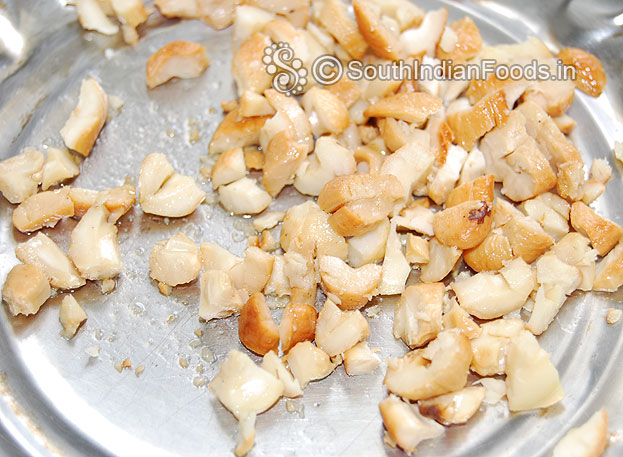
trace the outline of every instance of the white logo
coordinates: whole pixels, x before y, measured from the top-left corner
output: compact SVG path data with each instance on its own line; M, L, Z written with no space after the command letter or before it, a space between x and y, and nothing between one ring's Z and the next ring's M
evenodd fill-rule
M280 42L264 49L264 54L262 61L266 66L267 73L273 77L272 85L275 90L288 96L295 95L302 93L307 82L307 78L308 71L303 66L302 60L294 56L294 52L288 43L284 42Z

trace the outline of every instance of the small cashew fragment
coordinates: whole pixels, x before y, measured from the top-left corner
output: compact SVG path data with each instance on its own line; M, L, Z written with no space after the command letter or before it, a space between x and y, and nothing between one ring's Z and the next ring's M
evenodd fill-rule
M464 252L463 259L468 266L477 272L486 271L496 271L502 269L506 263L515 257L509 241L507 237L501 233L500 229L493 229L479 245Z
M359 308L363 306L374 296L381 281L382 270L381 266L370 264L365 265L356 269L349 266L342 260L336 257L323 255L318 258L318 266L322 284L326 291L333 294L339 298L341 302L339 304L340 308L347 310Z
M382 266L381 282L378 287L378 293L381 295L392 295L402 293L405 289L406 282L411 271L411 267L403 252L401 239L396 230L396 224L392 221L390 224L390 228L385 249L385 254Z
M598 58L592 54L582 49L572 47L562 48L557 57L564 64L575 68L577 77L574 79L576 87L586 94L595 97L599 97L606 85L606 75L603 66Z
M25 148L21 153L0 162L0 191L3 195L10 203L15 204L20 203L30 196L36 194L38 190L38 186L42 178L42 171L44 164L44 155L42 151L31 148Z
M467 337L471 340L481 335L481 328L463 308L458 303L454 297L450 300L452 304L449 310L443 314L442 321L444 330L455 329Z
M348 249L345 239L334 230L329 223L327 213L321 210L314 201L307 201L302 204L290 207L287 211L281 228L280 243L285 252L298 252L306 256L330 255L343 259L347 257Z
M324 351L331 357L341 354L369 336L369 327L367 321L359 310L347 311L341 311L331 299L327 298L323 306L318 315L315 333L315 338L317 346Z
M199 316L206 321L213 319L225 318L235 313L239 312L244 304L238 292L233 285L231 278L226 271L215 269L208 269L201 275L200 282L200 299Z
M340 144L334 137L328 136L321 136L315 143L314 151L297 171L297 175L294 181L294 187L303 194L316 196L319 195L325 185L330 181L337 176L354 174L356 170L356 164L354 156L352 152Z
M23 243L18 244L15 250L15 254L18 259L24 263L36 266L42 271L50 282L51 286L60 289L75 289L83 286L86 282L80 275L72 262L62 250L58 247L54 241L42 233L40 233Z
M368 199L376 197L379 193L387 195L388 199L394 200L401 197L403 192L402 186L397 178L393 175L363 174L365 175L355 174L354 175L340 176L336 177L326 184L318 198L318 206L323 210L329 213L334 212L348 203L361 199Z
M405 259L411 264L416 264L420 265L427 264L430 260L429 242L422 237L409 233L407 236Z
M240 117L240 113L238 108L228 112L216 129L208 146L208 153L212 156L237 147L244 148L250 146L255 146L259 145L260 135L261 130L270 116Z
M522 307L525 303L529 295L535 287L536 283L535 274L527 263L520 258L510 262L497 273L482 272L468 278L453 282L450 287L454 290L460 305L469 313L481 319L491 319L505 315Z
M267 73L266 66L262 60L264 49L270 47L271 43L270 39L264 34L260 33L256 33L243 42L233 56L231 72L237 87L239 96L241 96L246 90L261 94L271 86L272 76Z
M450 28L456 33L457 38L455 43L447 50L438 44L436 51L436 57L443 61L448 60L452 61L452 65L459 65L477 56L481 51L483 42L478 28L470 17L465 17L458 21L455 21L450 24Z
M244 346L256 354L263 355L270 351L277 351L279 343L279 336L278 327L271 315L263 294L259 292L253 294L241 309L238 321L239 328L238 332L240 340Z
M212 187L216 189L223 185L229 184L240 179L245 177L246 173L246 168L244 158L244 153L241 147L236 147L223 152L218 158L212 168L211 173Z
M100 280L112 278L118 275L123 270L117 237L117 227L107 221L109 214L108 210L102 206L97 206L89 209L72 231L68 255L73 262L84 279Z
M61 302L59 310L59 321L63 327L62 336L67 339L71 339L75 334L82 323L87 320L87 315L80 305L72 295L66 295Z
M285 354L293 347L300 342L305 341L313 341L316 331L317 317L317 313L313 305L305 304L289 303L284 310L279 327L279 335L282 349Z
M298 382L285 365L283 360L272 350L265 354L262 360L261 368L272 374L284 383L284 396L290 398L295 398L301 396L303 393L302 389Z
M571 223L574 229L581 234L589 238L592 246L596 249L600 256L605 256L619 241L623 234L623 230L619 225L600 216L589 207L582 202L576 202L571 206L570 219Z
M280 131L271 138L264 152L264 162L262 179L262 183L267 192L274 198L278 195L285 186L293 183L295 175L297 171L306 158L307 154L307 146L299 142L291 129L285 129Z
M200 18L201 16L199 9L199 3L195 0L154 0L155 5L163 16L171 18L179 17L180 18Z
M150 271L150 277L159 282L165 283L170 286L175 286L188 283L192 281L198 276L202 266L200 252L193 240L188 237L182 232L179 232L170 238L157 242L152 249L149 257Z
M284 384L274 375L259 367L246 355L233 349L222 364L218 373L207 386L215 396L239 421L239 439L235 452L238 457L244 456L253 446L255 431L254 427L256 415L261 413L272 407L284 393Z
M246 249L244 259L240 262L236 263L229 271L231 277L234 285L239 291L243 291L250 295L263 290L270 278L274 262L273 256L263 251L257 247L251 246Z
M460 176L461 169L468 156L467 151L460 146L454 145L449 145L447 155L443 164L438 170L436 174L428 186L428 195L433 201L439 205L444 203L453 189Z
M468 151L472 150L478 140L488 132L494 128L503 125L508 117L509 110L504 90L500 90L478 101L471 109L448 113L446 117L448 123L453 132L458 144Z
M413 351L400 358L390 358L384 383L390 392L410 400L420 400L456 391L464 387L466 382L470 364L472 359L472 353L469 341L464 335L453 331L442 331L426 348Z
M149 57L146 64L146 82L149 90L163 84L173 78L182 78L184 79L195 78L204 72L210 62L204 47L196 43L181 40L170 42Z
M165 155L160 153L153 153L146 156L141 165L138 188L139 194L139 201L144 212L165 217L181 217L191 214L205 198L205 194L197 185L191 177L176 173Z
M337 41L353 59L361 59L367 48L367 44L358 29L357 23L350 18L345 4L339 0L326 0L322 5L319 14L318 21Z
M447 22L448 11L445 7L440 9L428 11L417 28L409 28L401 34L400 39L404 51L407 56L415 56L424 54L432 57L435 53L435 48L440 40Z
M384 25L381 16L381 10L370 0L353 0L353 8L355 17L357 21L358 28L365 40L372 49L379 57L391 60L398 60L401 56L401 44L397 30L392 30Z
M434 236L433 222L435 214L429 208L422 206L411 206L413 207L406 208L401 211L399 216L395 216L392 220L396 223L397 227L408 229L431 237Z
M459 204L445 209L445 210L435 213L433 227L436 238L443 244L447 246L455 246L459 249L463 250L473 248L477 246L487 237L492 227L493 219L491 208L492 204L485 201L470 200Z
M602 455L608 443L608 415L605 409L602 408L591 416L588 421L576 428L570 429L555 447L553 451L553 457L598 457Z
M310 381L319 380L328 376L334 369L336 365L332 363L328 355L323 351L308 341L304 341L296 344L288 353L285 357L289 367L302 388L305 388Z
M348 259L349 263L352 267L357 268L383 259L385 255L386 246L390 230L390 221L386 218L379 223L377 227L361 235L352 237L347 241L348 247Z
M490 174L488 175L478 177L473 180L464 182L452 190L448 196L445 202L447 208L453 207L465 202L475 200L477 201L494 202L494 176Z
M65 144L68 148L76 151L86 157L89 155L98 136L106 121L108 109L108 97L96 80L92 78L88 78L82 81L79 98L76 108L71 113L69 118L60 132Z
M242 117L269 116L276 114L274 109L263 95L247 90L242 95L240 99L240 114Z
M569 222L570 206L567 201L552 193L546 192L532 199L522 202L520 209L527 215L538 222L543 228L554 240L558 241L569 232Z
M545 331L554 319L567 298L580 284L582 280L582 276L579 269L563 261L553 252L548 252L539 258L536 263L538 289L534 301L534 305L528 322L526 326L533 334L539 335Z
M284 253L284 273L287 279L291 289L291 301L297 303L303 303L315 306L317 295L317 283L320 281L317 266L310 254L304 255L294 251Z
M473 358L471 364L471 369L482 376L491 376L505 373L506 363L506 358L508 351L508 346L512 338L517 337L525 328L524 322L519 319L511 318L513 319L499 319L481 324L481 333L475 338L471 340L471 346L473 354Z
M116 223L120 217L130 210L136 200L136 190L134 186L127 185L116 187L101 191L79 188L69 188L69 198L73 201L74 207L74 216L81 217L93 206L102 205L106 207L110 213L108 222L112 223Z
M113 10L118 19L122 24L121 28L123 37L125 42L133 46L138 42L139 36L136 28L147 20L149 13L143 4L143 0L111 0L110 3Z
M606 256L597 263L596 267L595 278L593 286L593 290L600 291L615 292L623 283L623 242L619 242Z
M326 133L337 135L343 132L349 126L349 113L345 105L338 97L328 90L313 86L303 97L301 103L306 113L309 118L314 136L318 137Z
M423 345L436 338L441 329L442 319L443 298L445 293L445 285L441 283L432 283L430 284L418 284L407 287L402 294L399 301L394 310L394 316L393 333L395 338L399 338L412 349Z
M521 331L519 335L513 338L509 344L505 369L508 404L511 411L521 411L548 407L560 401L565 395L560 384L559 377L556 367L552 363L549 354L539 346L537 339L529 331Z
M259 233L273 228L283 221L285 216L285 212L279 211L270 211L258 216L253 219L253 226L255 230Z
M422 416L416 408L407 402L394 395L390 394L389 397L382 401L379 406L384 425L386 429L385 442L394 447L397 445L409 454L415 452L418 444L422 441L435 438L442 435L445 431L444 427L432 420Z
M7 276L2 289L2 299L7 303L10 313L14 316L20 314L27 315L36 314L52 293L48 280L42 271L36 265L26 265L20 264L13 267Z
M479 410L486 393L486 389L481 386L469 386L461 390L422 401L418 404L420 413L444 425L461 424L465 423Z
M409 93L406 92L387 96L371 104L364 112L365 116L381 118L388 117L404 121L417 126L424 124L429 117L439 111L442 107L442 103L441 99L423 92L415 92Z
M201 257L204 269L206 270L215 270L228 271L243 260L218 244L211 242L204 242L200 244Z
M42 170L42 190L46 191L50 187L76 176L80 173L80 169L74 160L70 152L65 149L50 147L47 151L47 157Z
M272 201L271 197L267 192L260 188L255 180L247 177L242 178L227 185L222 186L218 188L219 200L225 209L236 214L258 214L268 207Z
M380 365L381 361L380 357L376 354L374 350L370 349L367 342L362 341L343 353L344 360L343 362L346 373L350 376L362 375L373 371Z
M24 233L31 232L46 227L54 227L58 221L65 217L70 217L74 215L74 205L72 201L69 197L69 188L65 188L57 190L41 192L31 196L24 200L14 211L12 216L13 224L18 230Z
M566 235L553 246L552 250L558 258L569 265L576 267L579 271L581 276L581 281L577 288L585 291L592 290L595 279L597 251L589 247L590 240L579 233L575 232L571 232Z
M119 27L107 17L106 13L103 8L104 3L96 0L77 0L75 3L79 22L83 29L96 31L105 35L114 35L118 33Z
M421 266L421 270L420 281L427 283L438 282L445 278L453 268L461 257L462 251L453 246L450 247L442 245L435 237L429 241L429 253L430 261Z

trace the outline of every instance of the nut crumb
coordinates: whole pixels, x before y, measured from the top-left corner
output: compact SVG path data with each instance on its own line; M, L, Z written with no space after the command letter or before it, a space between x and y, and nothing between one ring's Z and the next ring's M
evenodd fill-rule
M199 328L195 330L194 333L198 338L200 338L202 337L204 333L202 329Z
M172 290L171 286L163 282L159 282L158 284L158 288L160 293L165 296L170 296ZM170 320L172 316L169 316L169 320Z
M183 368L187 368L189 364L188 360L186 358L182 357L180 357L179 362L180 367Z
M114 279L106 279L101 281L100 286L102 294L107 294L111 292L115 289L116 285L116 283Z
M202 376L198 376L193 378L193 385L196 387L203 387L207 382L208 381L206 377Z
M368 307L366 310L366 314L368 318L374 319L379 317L380 315L381 309L380 305L375 305Z
M619 309L615 309L611 308L607 310L606 320L609 325L616 325L619 321L623 315L623 311Z
M96 345L85 348L85 351L90 357L95 358L99 357L100 351L101 351L101 347L97 345Z
M141 375L145 370L145 366L143 365L139 365L135 370L135 374L137 377Z
M615 142L614 153L615 158L622 164L623 164L623 142Z

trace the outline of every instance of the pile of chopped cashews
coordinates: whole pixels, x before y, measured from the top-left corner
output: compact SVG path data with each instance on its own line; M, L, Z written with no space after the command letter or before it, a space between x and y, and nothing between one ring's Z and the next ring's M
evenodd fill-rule
M568 137L576 123L567 113L577 89L597 98L607 81L599 59L578 48L565 48L556 56L536 37L519 44L484 46L477 25L468 17L449 23L446 8L426 12L407 0L352 0L352 7L339 0L278 2L265 0L207 2L201 1L155 0L158 11L145 8L141 0L75 0L79 20L84 28L106 34L119 34L132 46L140 40L137 28L152 14L182 18L201 18L217 30L233 25L233 75L239 98L222 103L224 115L207 148L214 165L201 168L227 212L253 216L253 235L242 258L211 241L198 244L181 232L154 245L149 256L149 274L162 295L200 278L199 318L206 321L237 316L240 342L253 353L264 357L259 367L247 354L232 349L208 388L240 422L235 455L244 456L254 445L256 416L272 407L282 397L301 397L307 384L328 377L341 363L350 376L366 375L383 363L366 341L371 329L361 311L375 296L397 296L392 333L410 352L386 361L387 397L379 404L387 444L412 454L421 441L441 436L449 425L466 423L484 404L496 404L505 396L511 412L540 409L554 405L565 396L557 370L536 337L546 331L569 296L577 290L615 292L623 283L622 227L596 213L589 205L603 194L612 172L607 160L594 160L586 177L586 164ZM112 292L122 267L116 223L137 201L144 213L176 219L191 214L207 198L193 177L179 174L163 153L148 153L138 172L138 188L128 185L97 191L63 184L79 174L111 112L121 109L124 101L106 94L95 78L83 80L77 104L59 133L67 148L28 149L0 163L0 192L14 206L13 225L30 237L14 249L20 263L8 274L1 293L11 315L35 314L55 290L66 292L98 280L103 294ZM445 68L446 80L351 81L346 77L324 88L309 77L303 96L288 96L276 91L261 59L266 46L287 41L307 68L322 53L382 65L397 59L440 65L445 59L458 66L491 57L502 65L536 60L554 66L557 58L578 70L576 81L451 79L453 67ZM204 46L176 40L160 49L146 61L146 85L150 90L174 78L195 78L211 63ZM583 425L568 432L554 450L554 457L601 455L607 443L608 417L602 408ZM65 293L59 314L63 337L72 338L88 316L70 293ZM40 230L70 216L78 220L66 253ZM281 213L268 208L287 185L310 199ZM266 296L284 298L287 302L279 324L273 318ZM609 309L606 322L615 326L622 311ZM616 145L616 158L623 158L623 147ZM250 176L249 171L261 172L261 180ZM469 373L481 379L468 384Z

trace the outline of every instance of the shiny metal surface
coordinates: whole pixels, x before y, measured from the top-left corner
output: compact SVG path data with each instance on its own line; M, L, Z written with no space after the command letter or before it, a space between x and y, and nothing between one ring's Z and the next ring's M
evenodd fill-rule
M236 435L236 421L206 390L193 384L212 377L229 349L240 348L234 319L202 325L197 318L199 284L176 288L170 298L161 296L148 276L147 257L152 244L181 230L197 241L218 241L240 255L250 221L228 216L220 207L204 203L191 217L169 221L146 215L137 207L121 220L118 234L125 266L114 292L103 297L94 283L75 292L90 318L70 343L59 337L58 299L51 300L35 318L11 319L4 311L0 323L0 456L184 456L231 455ZM137 48L126 47L119 39L84 32L76 22L74 9L55 2L14 0L0 4L0 118L0 157L6 158L26 146L61 145L59 131L76 100L80 80L89 74L97 78L108 93L125 99L123 111L106 125L92 155L85 161L75 185L99 189L135 180L144 155L164 151L178 170L196 176L211 135L221 117L220 102L234 96L230 72L229 31L216 32L198 21L167 21L147 27ZM551 352L567 396L562 402L542 414L509 415L504 406L484 408L466 426L452 427L443 437L421 444L417 456L545 457L568 429L586 420L598 408L606 406L615 435L605 456L623 456L623 325L609 327L604 319L607 307L622 308L623 292L612 294L576 294L565 306L540 343ZM579 122L572 137L586 159L605 157L615 169L613 180L595 206L603 215L623 224L621 168L612 159L614 140L623 141L623 35L614 18L623 12L621 1L509 1L446 2L453 20L470 13L488 43L514 42L536 34L555 49L562 44L585 47L598 55L605 64L609 80L605 94L598 101L578 93L570 114ZM310 385L300 400L300 413L287 413L284 400L258 418L254 456L403 455L383 445L378 402L385 396L382 367L370 375L349 379L341 366L328 379ZM172 82L148 93L144 83L144 63L150 54L172 39L195 40L205 45L213 63L199 79ZM370 346L379 347L383 357L402 355L406 349L391 336L392 301L383 302L379 317L370 319ZM27 237L12 229L10 204L0 199L0 282L16 262L12 248ZM65 248L74 221L68 220L45 232ZM113 365L127 357L146 370L139 377L130 369L118 374ZM95 345L102 349L99 358L91 358L84 350ZM297 198L293 193L274 204L279 208ZM425 8L439 6L439 1L418 1ZM196 128L200 138L195 144L188 140ZM182 369L178 359L187 358L189 366ZM202 338L193 332L202 328Z

